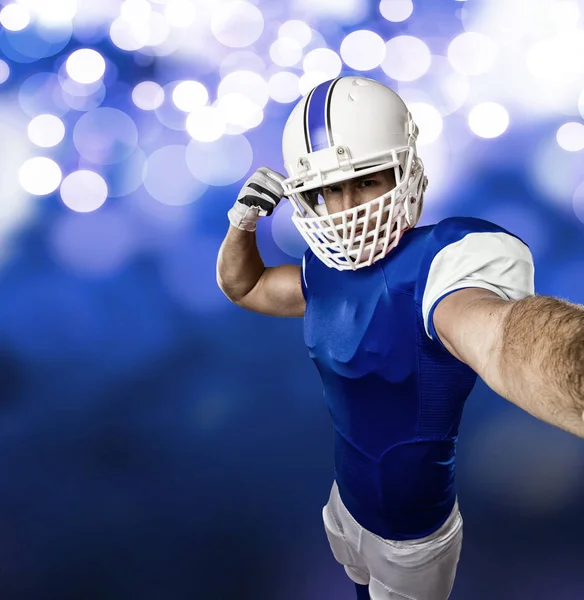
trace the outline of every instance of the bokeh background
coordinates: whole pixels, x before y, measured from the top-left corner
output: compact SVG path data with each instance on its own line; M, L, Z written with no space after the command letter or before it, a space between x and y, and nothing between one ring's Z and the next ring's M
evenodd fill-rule
M0 588L1 600L350 600L353 588L330 554L320 518L332 481L331 429L317 374L303 346L302 320L280 320L249 313L228 303L215 284L215 257L228 224L226 214L246 176L262 164L281 170L281 130L294 102L316 84L341 74L363 73L390 85L404 97L421 128L420 149L430 180L422 225L456 214L490 219L524 238L535 254L537 291L584 303L584 2L575 0L289 0L18 0L0 3ZM459 442L459 497L465 520L465 543L453 600L573 600L584 598L584 442L532 419L478 383L467 405ZM261 221L257 236L266 264L299 263L305 246L290 224L291 206L284 200L272 218Z

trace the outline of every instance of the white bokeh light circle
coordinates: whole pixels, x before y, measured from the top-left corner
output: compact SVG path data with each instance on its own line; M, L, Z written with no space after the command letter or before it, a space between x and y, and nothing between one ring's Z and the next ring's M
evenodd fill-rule
M244 0L232 0L219 5L214 12L211 21L211 29L213 34L219 42L228 47L239 48L246 47L257 41L263 32L264 26L263 16L259 8Z
M119 48L126 51L135 51L144 48L148 43L150 35L150 30L146 21L131 22L122 18L117 18L112 24L109 32L112 42Z
M42 196L53 193L60 185L62 177L62 173L58 164L54 161L45 157L35 157L25 162L19 170L19 182L23 189L31 195Z
M66 70L70 78L79 83L88 84L96 82L104 76L106 65L104 58L96 50L84 48L73 52L68 58L66 62Z
M313 35L310 26L305 22L298 20L289 20L282 24L279 29L278 33L278 37L289 38L297 41L302 48L306 47L311 42Z
M153 81L145 81L135 86L132 92L132 99L135 105L142 110L149 111L155 110L163 104L165 97L165 93L162 87L157 83Z
M526 60L528 69L535 78L551 83L564 84L572 82L576 83L581 82L584 76L584 31L578 29L542 40L533 45L527 53Z
M443 119L439 111L433 106L427 103L418 102L407 105L419 130L419 134L417 142L418 146L425 146L433 143L439 138L443 130Z
M225 119L221 112L216 107L206 106L195 110L188 115L186 122L186 127L189 134L194 140L202 142L212 142L217 140L225 133L226 125Z
M282 103L290 103L298 99L300 95L299 78L295 73L287 72L280 72L273 75L269 80L268 85L271 98L277 102Z
M563 149L570 152L578 152L584 149L584 124L577 122L570 122L563 125L558 129L556 137L559 146Z
M399 81L413 81L421 77L427 72L431 65L432 59L430 51L427 45L420 39L412 36L402 35L390 39L386 44L386 55L381 65L382 70L390 77Z
M214 105L219 112L226 124L225 134L241 134L248 130L259 126L263 120L264 116L263 109L249 98L241 93L232 93L222 96Z
M29 123L28 130L28 136L32 143L40 147L47 148L53 147L59 144L63 139L65 135L65 127L63 121L54 115L48 114L43 114L36 117Z
M479 75L487 72L493 68L497 55L497 47L495 43L491 38L484 34L476 32L465 32L453 39L448 48L448 57L454 69L463 74L469 76Z
M170 145L158 149L148 157L145 168L144 188L154 199L163 204L174 206L180 206L192 203L200 198L209 187L194 178L187 165L186 158L186 147L179 145Z
M578 104L578 108L581 115L584 120L584 89L579 96Z
M192 141L187 148L186 155L187 166L196 179L208 185L217 186L225 186L233 184L246 176L253 162L253 151L251 145L245 136L240 135L225 136L216 141L207 143Z
M379 7L381 15L387 20L391 22L402 22L408 19L411 15L413 13L414 7L412 0L381 0Z
M386 46L384 40L377 33L367 30L358 30L347 35L341 44L340 53L343 60L350 68L360 71L368 71L377 68L381 64L385 57L386 51Z
M104 179L97 173L87 170L79 170L68 175L63 181L61 185L60 192L61 198L64 204L73 211L83 213L95 211L104 204L108 196L108 188Z
M27 7L21 4L7 4L0 12L0 23L6 30L15 32L23 30L29 25L31 18L30 13Z
M227 75L219 84L217 94L218 98L233 93L238 93L246 96L262 109L264 108L269 100L269 92L268 85L264 78L257 73L250 71L235 71Z
M271 60L277 65L283 67L290 67L296 65L302 59L303 53L302 46L295 40L291 38L281 37L272 43L269 52Z
M306 74L316 73L326 75L326 80L336 78L340 73L342 69L342 63L341 59L336 52L328 48L318 48L309 52L305 57L303 63L303 68Z
M500 136L507 130L510 121L508 111L501 105L494 102L485 102L474 107L469 114L468 121L470 129L478 136L482 138L489 139L495 138Z
M170 25L179 28L188 28L197 20L197 8L191 0L168 0L165 7L164 14Z
M150 16L152 12L151 6L147 0L124 0L121 5L120 10L120 16L128 21L137 20L135 21L143 20L147 20Z
M0 85L7 81L10 75L10 68L8 64L4 61L0 59Z
M205 86L201 83L197 81L181 81L175 88L173 92L173 102L178 109L184 112L190 112L206 105L209 99L209 95Z

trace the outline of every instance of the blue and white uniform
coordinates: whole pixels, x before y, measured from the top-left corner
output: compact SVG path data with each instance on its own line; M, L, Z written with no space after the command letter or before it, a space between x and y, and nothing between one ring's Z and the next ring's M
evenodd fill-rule
M309 249L303 259L302 286L306 302L304 333L306 344L322 378L325 398L334 424L335 479L343 505L362 528L386 540L408 540L426 537L439 529L452 513L456 499L455 476L455 454L458 429L464 404L475 383L476 373L445 350L433 329L433 311L441 299L456 290L472 287L488 289L505 299L520 299L534 293L534 268L530 250L521 240L492 223L472 218L448 218L435 225L416 228L405 233L397 247L381 260L364 270L340 271L326 267Z

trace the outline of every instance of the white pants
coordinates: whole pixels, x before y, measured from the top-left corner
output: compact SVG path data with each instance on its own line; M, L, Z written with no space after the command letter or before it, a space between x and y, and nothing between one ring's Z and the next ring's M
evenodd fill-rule
M360 526L350 514L342 502L335 481L328 502L323 511L324 525L335 559L344 566L347 574L355 583L369 586L370 600L447 600L453 587L462 544L462 520L457 502L447 521L434 533L424 538L402 541L385 540Z

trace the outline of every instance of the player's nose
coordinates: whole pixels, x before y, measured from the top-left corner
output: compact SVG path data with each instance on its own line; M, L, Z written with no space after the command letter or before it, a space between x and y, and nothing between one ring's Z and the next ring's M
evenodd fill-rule
M344 186L343 189L342 206L343 210L351 209L359 205L357 190L351 186Z

